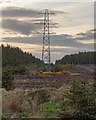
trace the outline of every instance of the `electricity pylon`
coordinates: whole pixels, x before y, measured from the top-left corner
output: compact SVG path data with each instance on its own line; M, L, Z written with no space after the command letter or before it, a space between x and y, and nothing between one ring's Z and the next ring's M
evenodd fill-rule
M43 40L42 53L42 60L45 64L46 69L45 67L45 69L49 71L51 71L51 66L50 65L51 61L50 52L50 34L54 34L55 33L50 33L50 18L49 20L50 14L56 14L52 12L48 12L50 11L47 9L45 9L44 13L40 13L38 14L43 14L44 15L43 26ZM36 23L39 24L43 24L41 23ZM41 32L40 34L42 34Z
M50 65L51 60L50 53L50 39L49 26L49 13L48 9L45 9L44 16L44 29L43 33L44 31L43 36L43 42L42 55L42 59L44 62L45 63L49 65Z

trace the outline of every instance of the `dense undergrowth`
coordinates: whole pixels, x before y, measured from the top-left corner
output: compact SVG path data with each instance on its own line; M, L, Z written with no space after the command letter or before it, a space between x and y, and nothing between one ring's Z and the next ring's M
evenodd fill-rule
M45 89L46 88L40 89L31 89L23 90L17 89L13 91L8 92L4 90L3 91L3 118L31 118L29 117L38 118L36 117L41 118L71 118L71 120L79 120L83 119L85 120L90 119L95 120L96 118L96 113L95 115L96 107L96 85L92 83L86 83L82 82L78 84L76 82L72 82L74 83L68 87L68 89L61 88L59 89L53 89L49 88Z

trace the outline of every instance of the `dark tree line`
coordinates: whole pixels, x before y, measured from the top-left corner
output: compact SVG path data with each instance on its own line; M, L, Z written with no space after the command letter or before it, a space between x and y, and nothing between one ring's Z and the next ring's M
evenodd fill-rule
M24 65L25 64L41 64L42 62L42 61L34 56L30 53L23 52L20 48L16 47L11 47L13 46L7 45L6 48L3 44L1 47L2 47L2 65L5 66L11 65L12 67L12 65L15 66L20 64Z
M19 48L17 47L13 47L9 45L6 46L2 45L1 44L0 49L2 46L2 87L6 89L6 90L10 90L14 88L13 82L14 76L14 75L19 74L26 74L27 70L27 66L32 65L38 65L36 66L43 64L43 63L40 59L36 58L32 54L24 52Z
M80 53L76 54L67 55L60 60L58 60L57 59L56 64L95 64L96 63L95 59L96 55L96 52L78 52Z

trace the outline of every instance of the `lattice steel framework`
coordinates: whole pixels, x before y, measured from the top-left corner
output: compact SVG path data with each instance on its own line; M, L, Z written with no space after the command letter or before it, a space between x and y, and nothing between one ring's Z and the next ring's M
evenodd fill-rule
M45 9L44 16L44 25L43 38L43 42L42 55L42 59L44 62L45 63L50 65L50 60L51 62L50 57L50 35L49 30L50 32L49 27L49 13L48 9Z

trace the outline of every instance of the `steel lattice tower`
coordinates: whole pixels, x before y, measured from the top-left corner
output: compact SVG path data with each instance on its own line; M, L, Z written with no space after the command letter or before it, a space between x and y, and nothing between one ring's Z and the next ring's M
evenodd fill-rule
M45 9L44 16L44 25L43 38L43 42L42 55L42 59L44 62L45 63L49 65L50 65L50 39L49 26L49 13L48 9Z

